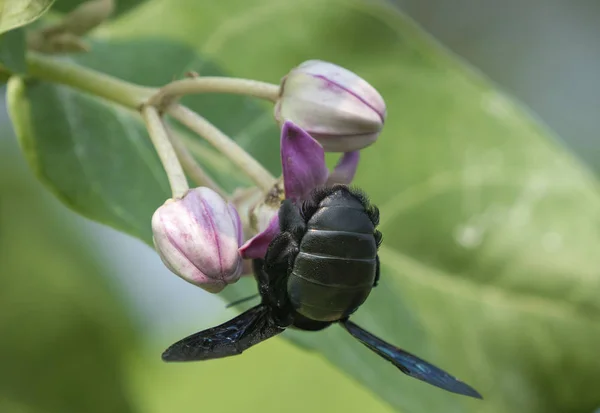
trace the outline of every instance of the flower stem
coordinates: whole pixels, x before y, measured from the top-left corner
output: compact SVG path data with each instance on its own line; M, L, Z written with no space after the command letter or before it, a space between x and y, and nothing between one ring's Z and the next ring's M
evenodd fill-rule
M194 182L197 186L205 186L212 189L224 198L228 198L229 194L218 184L217 184L195 159L192 155L179 135L174 131L165 122L165 128L178 158L184 170Z
M148 101L148 103L160 108L165 107L172 102L182 96L190 94L203 93L224 93L251 96L275 102L278 98L280 87L274 84L254 80L222 77L195 77L175 81L170 83L163 87L154 95Z
M145 122L151 139L166 172L171 187L173 198L181 198L186 194L189 189L188 183L185 175L169 137L162 120L159 115L157 109L151 106L144 105L141 110L141 114Z
M276 179L258 162L235 142L204 118L184 106L177 104L167 107L167 113L177 120L202 137L218 150L224 154L242 170L260 188L267 192L271 189Z
M27 56L28 74L39 79L66 85L106 99L132 109L138 109L155 92L154 88L145 87L130 83L94 70L83 67L63 60L53 59L34 52L29 52Z

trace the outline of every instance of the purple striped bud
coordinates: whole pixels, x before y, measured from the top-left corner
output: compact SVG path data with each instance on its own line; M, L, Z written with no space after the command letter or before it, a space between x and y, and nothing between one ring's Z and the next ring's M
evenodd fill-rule
M275 107L275 117L281 126L286 121L292 121L307 132L322 145L326 152L350 152L359 150L374 143L382 129L386 115L386 105L381 95L368 82L346 69L331 63L315 60L311 60L303 63L291 71L282 81L280 97Z
M243 241L242 225L237 210L209 188L201 187L190 190L182 199L170 199L157 209L152 218L153 239L155 247L163 262L171 271L185 280L212 293L218 293L228 284L234 283L240 278L242 270L242 259L238 249Z

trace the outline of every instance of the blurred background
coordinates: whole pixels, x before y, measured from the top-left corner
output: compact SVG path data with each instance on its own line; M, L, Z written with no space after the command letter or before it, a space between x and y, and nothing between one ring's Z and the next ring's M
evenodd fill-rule
M234 365L227 361L206 364L201 375L195 366L169 371L160 362L160 351L186 331L205 328L232 315L219 298L187 284L165 269L155 252L137 240L71 213L34 179L19 150L2 102L0 109L0 329L0 412L43 412L200 411L203 403L191 389L211 389L211 376L227 377L232 387L242 388L240 396L211 406L215 411L239 411L255 402L259 406L263 396L249 369L258 359L268 375L285 377L278 394L293 393L302 382L302 391L312 394L300 404L284 407L286 411L385 412L391 409L322 360L278 339L260 346ZM555 0L505 1L485 0L398 0L394 4L416 20L426 31L527 106L559 135L561 140L598 173L600 169L600 115L600 46L600 3L596 0L565 1ZM286 354L290 363L284 367L268 362L274 352ZM172 386L173 375L184 376L195 384L182 389ZM94 386L98 400L84 396L87 386ZM89 374L83 380L77 371L84 367ZM31 370L22 369L24 359Z

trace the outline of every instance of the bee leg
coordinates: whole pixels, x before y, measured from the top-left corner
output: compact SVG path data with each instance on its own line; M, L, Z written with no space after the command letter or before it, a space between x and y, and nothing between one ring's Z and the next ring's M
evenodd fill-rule
M268 290L269 283L269 279L267 274L264 270L264 259L252 259L253 272L258 285L259 294L263 297L266 290Z
M282 202L279 212L279 219L281 231L284 233L290 233L298 244L306 230L306 223L302 215L300 209L290 200L288 199Z
M293 235L287 232L282 232L274 238L269 247L265 256L265 263L264 268L268 275L271 283L271 278L280 279L282 273L287 276L292 270L295 258L299 251L299 247L298 243Z
M257 281L259 291L263 304L267 305L271 310L271 318L278 327L284 328L292 324L291 311L287 310L289 303L283 281L287 281L287 277L274 277L264 268L265 260L259 259L254 259L253 264L255 277Z
M273 308L273 315L278 326L289 326L293 321L291 307L287 294L287 281L289 273L292 271L295 258L299 250L298 244L294 236L287 232L283 232L276 236L270 244L264 259L259 266L255 265L255 272L259 286L259 290L264 302Z

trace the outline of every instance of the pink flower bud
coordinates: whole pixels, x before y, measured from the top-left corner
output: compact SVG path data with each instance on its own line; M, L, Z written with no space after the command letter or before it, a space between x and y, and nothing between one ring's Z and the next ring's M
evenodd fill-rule
M155 247L163 262L171 271L185 280L202 288L211 293L218 293L228 284L234 283L240 278L242 270L242 259L238 249L243 241L242 225L237 210L209 188L200 187L191 190L181 199L170 199L157 209L152 218L153 239Z
M286 121L292 121L307 132L322 145L326 152L349 152L359 150L375 142L382 129L386 114L386 105L381 95L368 82L346 69L331 63L315 60L310 60L293 69L282 81L280 97L275 107L275 117L281 126Z

